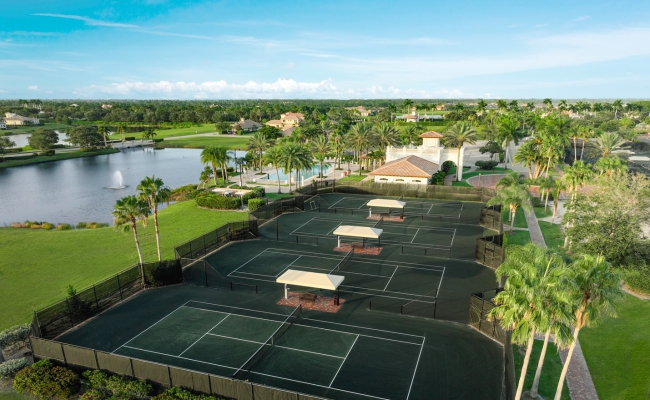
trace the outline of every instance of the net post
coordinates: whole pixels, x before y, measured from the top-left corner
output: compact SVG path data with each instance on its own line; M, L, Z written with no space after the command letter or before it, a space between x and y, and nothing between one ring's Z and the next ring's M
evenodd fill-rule
M228 282L230 283L230 289L232 292L233 288L233 282L232 281Z
M372 308L372 300L370 300L369 303L369 309L371 312Z
M400 315L403 315L403 311L404 305L401 305L400 308Z
M258 285L255 285L255 293L258 294Z
M434 303L434 307L433 318L436 319L437 303L437 298L436 298Z

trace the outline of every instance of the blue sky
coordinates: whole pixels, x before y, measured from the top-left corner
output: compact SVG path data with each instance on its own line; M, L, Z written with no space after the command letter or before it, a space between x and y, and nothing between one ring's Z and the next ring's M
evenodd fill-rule
M650 1L638 1L442 1L275 1L168 1L164 0L122 1L45 1L25 0L12 3L10 12L0 14L0 98L116 98L139 99L159 98L190 99L302 98L650 98Z

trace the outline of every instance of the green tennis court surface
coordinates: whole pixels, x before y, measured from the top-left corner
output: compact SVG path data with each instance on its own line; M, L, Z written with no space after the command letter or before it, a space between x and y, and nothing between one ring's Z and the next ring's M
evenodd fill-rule
M449 218L460 218L463 210L463 202L444 202L429 200L401 199L406 203L402 209L393 209L394 213L398 214L402 212L405 214L420 214L442 216ZM332 202L326 201L320 207L326 206L327 210L332 211L336 209L348 209L369 210L367 203L374 198L386 198L381 196L364 196L346 195L336 200L332 199ZM378 212L383 212L388 210L380 207L372 207L373 211Z

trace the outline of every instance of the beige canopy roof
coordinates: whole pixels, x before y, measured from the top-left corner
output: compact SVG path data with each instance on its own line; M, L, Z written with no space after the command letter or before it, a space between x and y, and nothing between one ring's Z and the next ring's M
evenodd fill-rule
M288 270L275 280L278 283L289 284L306 287L330 290L336 290L338 286L346 279L342 276L325 274L288 269Z
M358 226L340 225L333 233L334 235L341 236L347 236L365 238L378 239L381 235L383 231L382 229L373 228L369 227Z
M386 199L373 199L367 203L367 206L372 207L396 208L400 208L400 209L404 207L406 203L402 201Z

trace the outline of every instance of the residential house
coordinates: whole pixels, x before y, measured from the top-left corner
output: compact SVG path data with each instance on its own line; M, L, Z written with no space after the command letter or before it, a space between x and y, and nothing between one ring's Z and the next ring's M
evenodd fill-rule
M0 129L6 129L6 124L4 120L0 118Z
M359 106L355 107L348 107L345 109L349 110L353 110L357 112L360 116L369 116L374 114L375 112L375 110L369 110L367 109L363 106Z
M254 121L245 119L246 118L242 118L237 122L231 125L233 130L233 131L237 130L237 126L241 127L243 131L250 132L256 131L260 129L262 126L261 124Z
M446 110L446 106L443 104L438 104L440 105L436 105L436 107L435 107L437 111L442 111Z
M282 136L291 136L292 133L296 127L292 127L294 126L290 127L287 127L283 129L282 130Z
M21 116L14 113L5 113L5 122L6 126L15 126L32 125L36 125L40 124L40 119Z
M271 126L282 129L284 126L283 122L280 120L270 120L265 123L265 125Z
M419 184L426 185L430 177L439 170L439 165L414 155L391 161L386 163L380 167L369 173L369 175L374 177L374 182L379 183Z
M112 107L112 105L110 104L102 104L101 107L103 109L111 109Z
M264 123L269 126L273 126L278 128L284 131L286 128L299 126L298 125L304 121L304 115L300 113L296 113L289 112L281 115L280 120L271 120Z

